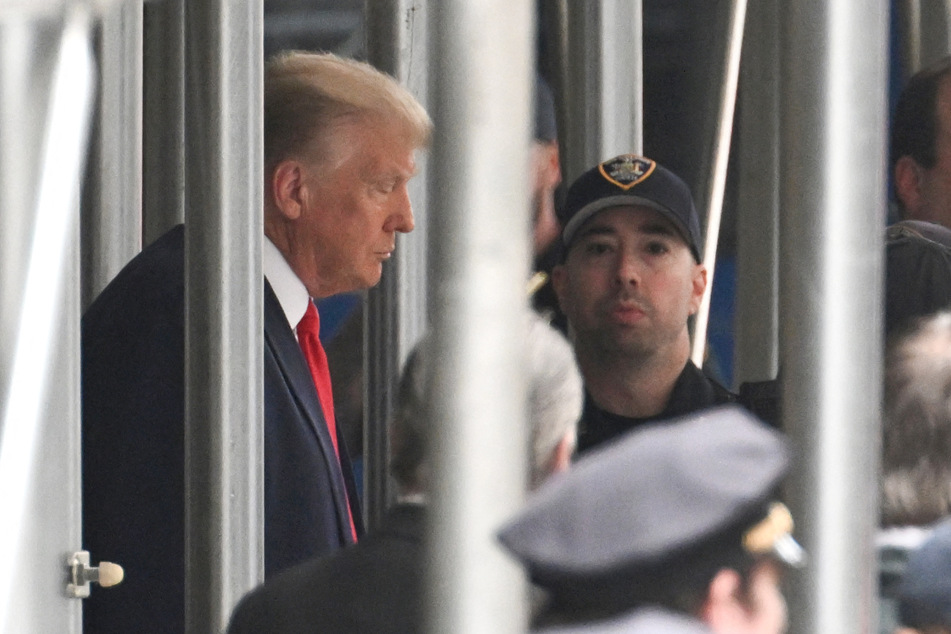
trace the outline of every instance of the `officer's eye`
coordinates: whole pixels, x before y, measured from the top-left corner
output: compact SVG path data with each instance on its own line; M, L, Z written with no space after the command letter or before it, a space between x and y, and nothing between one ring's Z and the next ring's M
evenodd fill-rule
M647 252L653 255L662 255L668 253L670 249L666 242L659 241L650 241L646 246Z
M586 255L602 255L608 253L612 250L612 246L610 244L603 242L597 242L593 241L585 244L583 250Z

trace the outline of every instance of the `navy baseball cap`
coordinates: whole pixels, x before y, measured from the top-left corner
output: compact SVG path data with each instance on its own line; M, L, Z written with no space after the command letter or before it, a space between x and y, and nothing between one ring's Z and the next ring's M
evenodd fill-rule
M657 567L690 566L685 552L702 552L708 545L718 552L725 540L754 557L767 556L794 567L802 566L806 554L792 536L793 522L788 510L772 498L789 465L789 451L783 436L737 405L709 409L669 422L642 428L584 456L566 473L549 480L499 532L500 542L526 566L534 581L558 594L585 592L584 588L618 588Z
M701 261L701 234L698 214L689 189L682 179L652 159L632 154L623 154L603 162L581 175L569 188L565 204L558 216L563 228L562 239L565 247L569 247L581 226L597 212L610 208L628 205L638 205L656 210L673 223L690 248L697 263Z

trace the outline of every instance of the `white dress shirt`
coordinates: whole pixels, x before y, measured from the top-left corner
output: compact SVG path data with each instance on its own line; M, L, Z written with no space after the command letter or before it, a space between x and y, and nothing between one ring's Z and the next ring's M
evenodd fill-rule
M306 312L308 303L311 301L305 286L293 271L278 248L265 236L262 250L263 260L262 264L264 273L274 292L296 337L296 328Z

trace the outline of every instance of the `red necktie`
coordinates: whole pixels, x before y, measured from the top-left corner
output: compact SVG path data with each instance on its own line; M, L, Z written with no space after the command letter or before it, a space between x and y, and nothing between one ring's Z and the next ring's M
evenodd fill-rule
M326 354L319 338L319 317L316 307L312 301L308 301L308 306L304 316L297 326L298 341L309 367L317 392L327 426L339 464L339 451L334 413L331 379ZM348 514L353 538L356 543L356 532L348 499Z

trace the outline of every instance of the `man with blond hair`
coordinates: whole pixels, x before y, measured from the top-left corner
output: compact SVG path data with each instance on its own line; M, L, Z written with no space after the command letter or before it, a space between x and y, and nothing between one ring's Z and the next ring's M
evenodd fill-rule
M414 229L406 183L415 172L414 152L428 143L432 122L418 102L392 79L367 65L334 56L294 52L277 57L266 65L264 92L264 417L264 559L266 576L318 554L325 554L357 541L362 528L355 483L344 439L336 428L325 355L317 337L319 320L313 300L375 285L395 247L395 235ZM127 581L109 592L96 593L83 610L86 632L179 632L184 630L184 229L180 225L153 243L127 265L84 315L82 332L84 545L98 557L122 563Z

